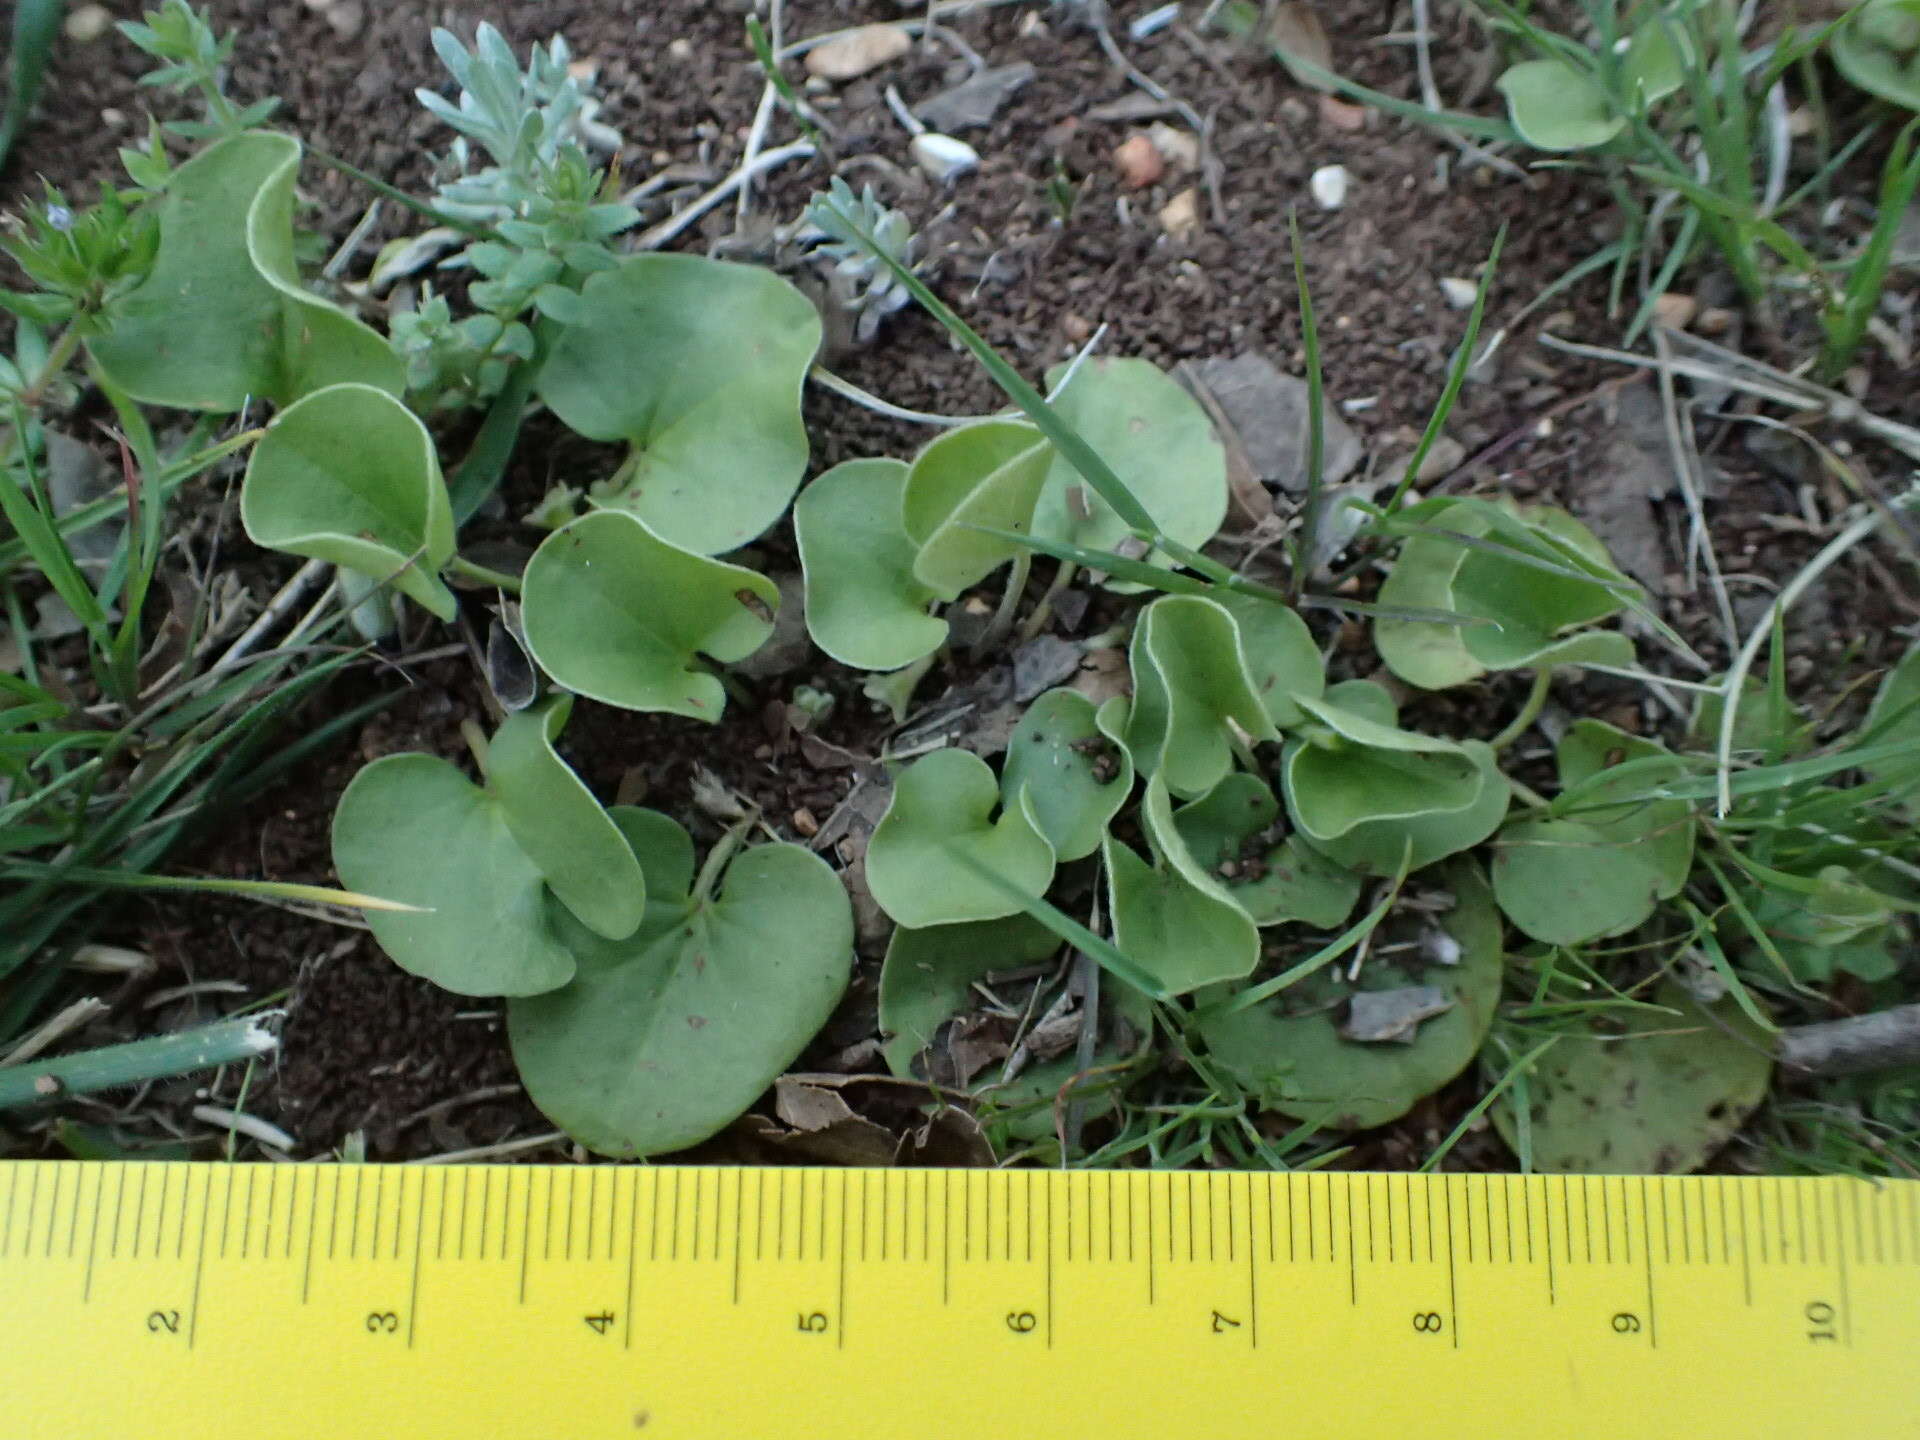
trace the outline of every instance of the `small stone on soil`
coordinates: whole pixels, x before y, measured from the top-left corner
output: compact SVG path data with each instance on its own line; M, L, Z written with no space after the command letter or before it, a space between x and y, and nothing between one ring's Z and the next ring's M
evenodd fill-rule
M902 27L885 24L871 24L858 27L809 51L803 64L810 75L832 81L846 81L862 75L905 54L911 47L911 39Z
M1432 986L1408 986L1386 990L1357 992L1350 998L1347 1017L1338 1030L1342 1038L1361 1043L1389 1043L1410 1044L1416 1039L1419 1023L1449 1011L1455 1002L1443 989Z
M978 153L970 146L949 136L929 131L913 138L909 148L912 157L921 170L939 183L949 183L977 168L980 161Z
M1194 232L1199 227L1198 193L1193 187L1180 192L1160 210L1157 217L1163 229L1176 238L1182 238Z
M1328 165L1315 170L1309 179L1309 188L1316 203L1321 209L1330 211L1339 210L1345 204L1349 183L1349 173L1343 165Z
M75 8L66 18L63 31L67 39L78 44L89 43L101 37L112 26L113 16L104 6L97 4L87 4Z
M939 93L915 107L920 119L931 129L949 134L990 124L1008 99L1033 79L1036 72L1032 63L1022 62L980 70L959 84Z
M1165 159L1149 137L1143 133L1135 133L1113 151L1115 168L1125 188L1137 190L1148 187L1161 178L1166 168Z
M1438 282L1446 303L1452 308L1459 310L1469 309L1473 304L1478 292L1478 286L1471 280L1455 277L1445 277Z

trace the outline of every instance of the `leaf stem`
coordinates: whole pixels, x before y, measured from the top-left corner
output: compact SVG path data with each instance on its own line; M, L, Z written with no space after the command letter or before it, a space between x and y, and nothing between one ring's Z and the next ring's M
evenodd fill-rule
M486 239L491 233L489 228L446 215L403 191L373 176L341 158L308 144L307 151L315 160L356 180L382 196L415 212L437 224L451 228L476 239Z
M45 391L70 363L82 340L81 323L82 315L77 314L55 341L39 373L19 398L25 408L31 410L37 407Z
M1052 614L1053 602L1070 585L1079 568L1071 561L1062 560L1053 579L1019 632L1018 641L1023 644L1033 640L1044 630Z
M708 903L721 875L758 817L750 816L730 827L713 846L701 868L690 897L694 908L703 907Z
M970 648L972 658L979 659L1000 645L1010 630L1031 571L1031 551L1023 549L1016 553L1000 601L989 624Z
M1490 748L1497 753L1503 751L1529 729L1540 715L1550 692L1553 666L1542 666L1535 671L1532 685L1520 711L1509 724L1490 741Z
M521 590L520 578L455 555L448 562L446 568L450 574L492 586L517 596Z

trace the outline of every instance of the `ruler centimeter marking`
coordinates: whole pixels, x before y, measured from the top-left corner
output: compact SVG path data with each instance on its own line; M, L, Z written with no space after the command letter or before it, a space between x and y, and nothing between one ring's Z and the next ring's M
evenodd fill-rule
M1342 1419L1333 1433L1374 1434L1350 1407L1361 1390L1434 1436L1454 1433L1439 1416L1452 1387L1518 1386L1536 1428L1578 1434L1614 1405L1633 1434L1657 1411L1678 1435L1799 1434L1793 1417L1867 1407L1860 1434L1920 1435L1920 1184L1776 1179L1440 1175L530 1167L234 1166L9 1161L0 1189L0 1321L29 1440L114 1432L207 1438L248 1432L242 1412L169 1403L246 1392L245 1377L300 1404L294 1436L350 1433L352 1397L370 1385L403 1411L382 1433L421 1440L468 1414L503 1440L524 1435L800 1436L827 1414L849 1435L893 1434L882 1399L902 1387L892 1419L935 1434L979 1429L982 1386L1008 1401L1007 1422L1087 1434L1163 1433L1171 1425L1253 1437L1273 1408ZM1099 1361L1102 1386L1140 1401L1104 1411L1066 1367ZM1646 1386L1727 1373L1742 1387L1701 1386L1697 1404ZM73 1387L75 1368L107 1364L117 1384ZM421 1414L404 1411L410 1376L422 1381ZM184 1416L175 1429L152 1430L152 1415Z

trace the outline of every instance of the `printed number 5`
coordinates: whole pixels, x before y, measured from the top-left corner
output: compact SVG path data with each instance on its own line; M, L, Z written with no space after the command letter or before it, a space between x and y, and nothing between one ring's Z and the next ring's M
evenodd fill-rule
M826 1314L817 1312L803 1312L798 1317L797 1329L802 1333L821 1334L828 1330L829 1322Z

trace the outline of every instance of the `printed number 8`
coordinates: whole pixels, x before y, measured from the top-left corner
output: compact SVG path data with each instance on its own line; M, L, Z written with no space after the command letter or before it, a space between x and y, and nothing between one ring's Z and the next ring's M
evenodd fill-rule
M1438 1312L1417 1312L1413 1317L1413 1327L1416 1332L1424 1334L1438 1334L1443 1328L1444 1322Z

